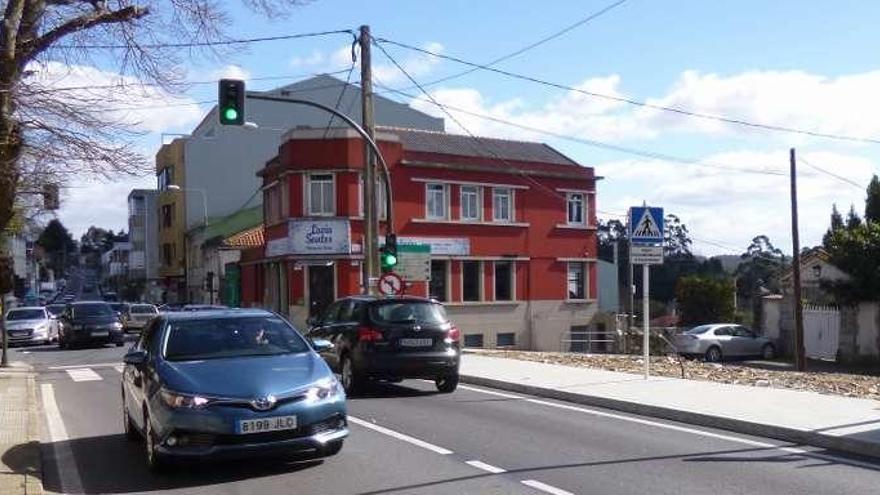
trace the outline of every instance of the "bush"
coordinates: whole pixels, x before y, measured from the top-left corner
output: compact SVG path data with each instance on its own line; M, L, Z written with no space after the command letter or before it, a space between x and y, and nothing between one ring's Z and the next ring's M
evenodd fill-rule
M694 275L681 278L677 284L676 291L682 326L694 326L708 323L733 321L735 312L733 302L735 287L731 279L723 278L712 278Z

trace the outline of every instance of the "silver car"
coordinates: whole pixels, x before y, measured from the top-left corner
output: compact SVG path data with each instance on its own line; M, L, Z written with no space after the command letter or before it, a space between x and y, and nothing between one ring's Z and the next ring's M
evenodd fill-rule
M726 323L697 326L681 334L675 336L674 343L679 354L689 356L699 356L710 362L721 362L724 358L735 357L755 357L759 356L765 359L772 359L775 355L775 348L773 343L768 339L755 333L742 325Z
M48 310L44 307L20 307L8 311L5 316L5 327L10 344L46 344L58 340L58 323Z
M122 322L125 331L141 331L155 318L159 315L157 308L151 304L145 304L133 303L128 305L122 315Z

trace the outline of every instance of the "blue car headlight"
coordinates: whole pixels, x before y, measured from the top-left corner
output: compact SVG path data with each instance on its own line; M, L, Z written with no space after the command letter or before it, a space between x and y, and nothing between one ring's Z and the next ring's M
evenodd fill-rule
M316 382L309 388L306 394L306 402L311 403L335 398L336 396L340 395L342 388L335 376L323 379Z
M213 401L210 398L197 395L187 394L176 392L162 388L159 392L162 402L169 407L175 409L200 409L208 405Z

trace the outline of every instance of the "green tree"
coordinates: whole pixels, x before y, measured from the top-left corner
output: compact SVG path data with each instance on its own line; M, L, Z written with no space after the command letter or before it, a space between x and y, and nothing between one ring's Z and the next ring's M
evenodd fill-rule
M875 174L872 178L867 189L867 195L864 218L866 223L873 222L880 222L880 178Z
M692 256L691 250L692 240L687 226L681 221L679 217L673 214L666 214L664 224L664 254L667 256Z
M846 229L854 229L862 225L862 219L858 215L855 210L854 204L851 207L848 213L846 221Z
M692 326L716 322L726 322L733 321L735 315L733 302L734 286L731 280L727 278L719 278L690 275L678 280L676 291L682 326Z
M826 248L830 256L830 262L839 268L850 276L850 280L833 283L828 282L824 285L834 293L840 303L852 303L860 301L880 299L880 222L873 221L866 224L860 224L852 228L840 229L833 233Z
M832 212L830 218L830 227L826 232L823 237L823 246L827 248L829 242L832 234L836 230L844 228L844 220L837 207L835 203L832 208Z
M49 257L49 266L58 274L62 273L65 269L65 262L73 262L76 256L68 256L68 253L76 250L76 243L67 229L58 219L52 219L43 230L38 238L37 243L45 250Z

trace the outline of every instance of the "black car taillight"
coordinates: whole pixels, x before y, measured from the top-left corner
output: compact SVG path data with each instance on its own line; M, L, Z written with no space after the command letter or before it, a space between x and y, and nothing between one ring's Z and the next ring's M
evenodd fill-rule
M359 342L376 342L383 341L384 337L381 332L373 328L366 326L359 326L357 332Z

